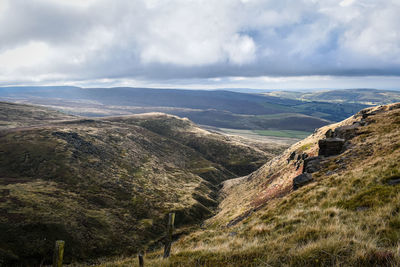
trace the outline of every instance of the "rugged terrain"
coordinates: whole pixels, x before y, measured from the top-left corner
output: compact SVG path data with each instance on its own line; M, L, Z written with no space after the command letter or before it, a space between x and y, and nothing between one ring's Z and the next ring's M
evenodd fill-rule
M223 188L224 199L219 206L219 213L207 221L202 229L183 237L173 244L172 257L166 261L159 257L160 251L148 252L147 263L152 266L400 266L400 161L400 103L366 109L339 123L320 128L307 138L291 147L248 176L226 181ZM135 257L103 264L102 266L129 266L136 263Z
M248 174L257 169L275 154L283 150L283 146L264 144L256 147L222 135L208 132L199 128L189 120L159 113L115 117L93 118L74 117L40 107L0 102L0 265L24 264L37 265L50 262L54 241L58 239L66 240L65 262L95 259L106 256L130 254L142 248L157 247L165 230L165 216L172 211L176 212L177 230L178 235L212 215L219 202L217 193L220 183L224 180Z

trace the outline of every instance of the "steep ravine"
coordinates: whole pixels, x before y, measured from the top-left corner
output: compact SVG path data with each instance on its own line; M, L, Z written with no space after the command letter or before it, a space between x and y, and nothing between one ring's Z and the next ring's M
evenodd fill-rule
M219 135L202 130L190 121L163 114L152 114L107 118L79 118L70 117L45 109L32 106L0 103L1 112L0 151L0 265L11 266L17 264L32 266L51 262L54 241L59 239L66 240L65 262L86 262L103 257L117 255L129 255L143 248L157 246L165 232L165 219L168 212L176 212L177 234L187 232L188 227L198 224L211 216L218 205L218 191L220 182L251 172L273 156L274 151L266 152ZM8 114L13 114L10 124ZM34 119L34 123L29 119L30 115Z
M202 228L181 238L173 244L172 256L167 260L161 259L159 251L149 252L146 259L149 266L398 266L400 262L400 253L398 245L400 238L400 141L400 103L365 109L344 121L317 129L312 135L289 148L285 152L269 161L259 169L247 176L225 181L221 193L224 197L219 206L217 214L205 222ZM135 257L103 264L102 266L123 266L136 263Z

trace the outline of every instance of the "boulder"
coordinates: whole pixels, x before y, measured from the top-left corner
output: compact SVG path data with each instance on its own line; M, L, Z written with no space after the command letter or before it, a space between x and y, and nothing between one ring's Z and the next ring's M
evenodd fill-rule
M288 164L292 159L293 161L296 155L296 153L294 150L290 155L288 159L287 158Z
M342 152L345 142L345 140L340 138L325 138L327 139L323 139L319 140L318 145L319 143L319 156L326 156L326 157L340 154Z
M299 175L293 179L293 190L296 190L305 185L309 183L313 180L312 175L308 173L304 173Z
M341 138L347 140L349 140L353 138L358 135L358 131L361 126L361 122L356 122L351 125L342 126L335 129L334 136L334 137Z
M332 129L331 129L327 130L327 132L325 133L325 137L328 138L333 138L334 136L334 131L333 133Z
M391 185L395 185L400 184L400 178L396 179L392 179L388 181L388 184Z
M316 157L310 157L305 159L304 161L304 165L303 172L308 173L312 173L316 172L320 170L321 166L322 157L318 156Z

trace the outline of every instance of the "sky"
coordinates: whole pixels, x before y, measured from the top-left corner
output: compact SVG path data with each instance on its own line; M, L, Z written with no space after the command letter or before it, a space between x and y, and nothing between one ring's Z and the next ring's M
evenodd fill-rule
M400 0L188 0L0 0L0 86L17 85L73 85L87 87L105 87L120 86L174 88L257 88L261 89L350 88L367 88L400 89Z

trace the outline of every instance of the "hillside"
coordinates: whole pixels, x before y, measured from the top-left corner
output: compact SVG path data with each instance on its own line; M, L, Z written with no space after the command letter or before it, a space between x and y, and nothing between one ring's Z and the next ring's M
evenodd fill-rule
M75 117L70 115L45 108L37 106L32 111L32 106L15 104L6 102L0 102L0 129L20 127L23 126L36 126L41 124L45 124L49 122L68 120L74 119Z
M147 256L148 265L153 266L398 266L400 262L399 246L400 234L400 125L400 103L366 109L339 123L320 128L307 138L293 146L261 167L260 169L245 177L226 181L223 188L224 199L219 206L219 213L207 221L203 228L180 239L173 246L172 257L168 260L159 259L159 252L149 252ZM105 264L100 266L125 266L136 263L136 259L128 259Z
M347 89L345 90L329 90L310 92L290 92L280 91L265 93L265 95L277 97L281 97L295 100L314 101L328 102L339 103L355 103L367 105L381 105L393 103L400 101L400 91L387 90L367 89Z
M49 263L55 239L66 240L65 262L88 260L106 256L135 253L139 248L157 246L165 230L165 215L174 210L177 215L177 233L184 232L193 225L212 215L219 201L217 193L220 182L234 177L250 174L283 148L275 145L253 147L234 139L202 130L190 121L169 115L157 113L116 117L94 118L72 117L40 107L0 102L0 265Z

